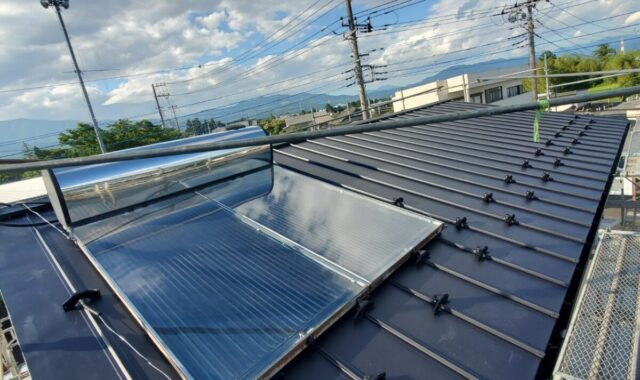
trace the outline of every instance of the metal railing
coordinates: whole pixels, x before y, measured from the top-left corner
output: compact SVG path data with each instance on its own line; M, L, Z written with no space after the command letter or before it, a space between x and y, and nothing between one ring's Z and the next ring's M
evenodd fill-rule
M92 156L38 161L22 161L18 160L0 165L0 172L21 172L29 170L36 170L103 163L173 155L178 154L193 153L264 145L268 144L299 143L307 140L358 133L370 132L429 124L497 115L521 111L538 110L542 108L540 102L530 102L516 105L483 108L478 110L452 113L389 121L378 121L359 124L352 124L330 129L303 132L234 141L215 142L144 150L140 151L121 151ZM613 97L634 95L640 93L640 86L613 90L591 94L587 94L548 100L548 107L580 103Z

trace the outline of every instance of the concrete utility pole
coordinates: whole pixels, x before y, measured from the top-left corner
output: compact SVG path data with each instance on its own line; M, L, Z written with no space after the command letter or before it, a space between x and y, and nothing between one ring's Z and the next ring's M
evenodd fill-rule
M535 5L535 0L528 0L527 5L527 31L528 35L529 55L529 65L530 69L535 70L536 68L535 39L535 33L534 22L533 9ZM537 98L538 92L537 83L534 78L531 82L531 87L533 100L537 102ZM535 71L532 72L535 74Z
M549 83L548 70L547 55L545 52L544 57L544 68L546 95L546 99L549 100L550 98L550 87Z
M52 6L54 7L63 31L77 75L88 107L101 153L106 153L106 149L101 136L99 127L86 89L81 70L79 68L76 57L73 50L65 24L63 20L60 7L68 10L69 4L69 0L41 0L40 3L45 8Z
M361 64L361 55L360 57L357 41L357 26L354 20L351 3L351 0L346 0L346 5L348 24L349 31L348 32L348 38L351 44L352 52L354 60L354 72L355 82L358 87L359 93L359 97L363 120L368 120L368 112L366 112L368 106L366 93Z
M152 88L154 96L154 97L157 107L161 121L162 128L166 128L165 123L164 117L160 105L157 94L155 84L152 84Z

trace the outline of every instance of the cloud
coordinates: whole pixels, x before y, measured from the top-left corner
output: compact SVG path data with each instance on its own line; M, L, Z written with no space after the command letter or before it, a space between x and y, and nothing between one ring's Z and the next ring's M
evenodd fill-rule
M70 9L63 12L81 66L84 70L114 69L118 71L87 72L91 97L100 120L154 111L155 106L151 90L151 83L180 82L166 87L175 96L170 100L186 113L209 107L222 107L235 101L292 88L289 92L324 91L348 84L341 73L351 67L350 48L346 41L326 30L298 46L293 46L328 23L337 27L337 17L344 11L341 5L314 26L308 26L303 20L317 16L334 7L332 3L321 9L314 7L296 18L311 2L267 2L251 0L206 0L156 1L151 8L147 2L129 0L113 0L106 2L73 2ZM515 48L509 38L523 33L517 28L510 30L500 17L487 17L486 8L500 8L493 0L440 0L427 7L413 7L398 13L396 21L417 20L423 14L438 18L436 22L389 26L384 30L360 36L360 50L364 53L384 47L369 56L367 64L388 65L389 81L373 84L370 89L382 84L403 86L433 74L449 66L525 55L527 50ZM3 69L0 88L30 87L37 84L75 81L75 75L59 25L53 11L42 9L36 0L0 5L0 65ZM78 85L0 94L0 119L31 117L58 119L87 119L87 112ZM631 11L633 1L598 0L588 6L567 8L572 14L555 9L545 2L539 7L544 25L538 32L544 37L568 48L600 39L610 34L588 35L608 27L620 26L621 19L569 28L559 33L565 36L581 36L576 40L564 40L551 30L584 23L577 18L588 20ZM284 32L269 38L270 45L279 44L254 59L232 63L228 57L237 56L285 26L294 29L293 37L283 41ZM169 68L188 68L103 82L92 82L91 79L135 73L160 71ZM374 26L393 24L395 15L373 19ZM355 4L360 7L381 5L386 0L363 0ZM624 19L625 26L639 21L640 12ZM539 40L538 50L557 48ZM354 92L352 87L335 92Z

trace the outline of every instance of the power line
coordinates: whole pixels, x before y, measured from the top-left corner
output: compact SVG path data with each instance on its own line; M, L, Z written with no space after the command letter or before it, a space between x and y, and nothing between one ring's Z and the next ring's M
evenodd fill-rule
M257 53L253 52L262 42L257 44L252 48L247 50L239 56L226 64L207 73L191 78L183 80L170 82L166 82L167 85L188 83L201 78L226 71L234 64L245 62L250 59L258 57ZM304 22L321 10L336 0L329 0L326 4L293 26L287 33L279 37L279 40L276 40L267 43L267 50L277 46L289 36L305 27ZM332 7L313 20L312 22L306 24L307 26L320 19L339 6L339 2ZM329 28L334 21L308 37L303 40L305 42ZM298 29L294 29L301 25L303 26ZM277 43L269 46L274 41ZM299 46L300 42L294 45L295 46ZM258 50L263 50L266 48L262 48Z
M195 68L208 66L215 63L208 64L200 64L185 66L170 68L165 68L157 70L149 71L133 72L121 75L105 77L98 79L86 79L85 83L94 83L112 80L125 79L162 74L178 71L184 71ZM51 83L13 88L0 89L0 93L22 92L27 91L50 88L60 87L64 86L77 85L77 82L61 82L57 83ZM632 11L616 15L595 20L583 23L577 25L583 25L589 23L604 21L619 17L627 16L638 11ZM430 22L434 20L434 18L429 18L425 20L419 20L419 22ZM581 5L585 3L593 2L595 0L591 0L586 2L582 2L576 5L571 5L571 7ZM362 37L369 37L369 34ZM457 13L449 15L455 16Z

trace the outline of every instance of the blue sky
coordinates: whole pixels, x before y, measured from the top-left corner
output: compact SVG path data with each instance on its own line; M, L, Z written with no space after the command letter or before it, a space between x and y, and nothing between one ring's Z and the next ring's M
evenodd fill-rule
M351 67L349 45L343 38L339 18L345 13L343 0L323 0L268 2L241 0L211 0L155 1L114 0L107 2L73 1L64 16L85 77L98 119L107 120L123 117L157 117L151 89L152 83L168 83L159 89L173 95L162 99L162 107L176 106L176 112L181 115L212 107L223 107L254 96L303 92L324 93L355 93L354 87L347 87L349 74L344 73ZM382 86L405 86L455 64L471 64L497 58L509 59L526 54L526 49L513 46L523 31L498 16L502 4L491 0L360 0L352 3L361 23L371 15L375 33L360 35L360 52L371 52L365 63L388 66L377 71L388 71L388 81L372 83L370 89ZM57 119L87 119L87 114L60 28L52 9L45 10L34 0L0 4L0 67L4 67L0 80L0 120L19 118ZM538 50L588 52L592 43L607 38L617 41L620 35L638 35L640 8L634 1L615 0L556 0L550 3L542 2L537 12L540 17ZM261 41L284 26L284 30L266 43ZM251 50L257 43L260 49Z

